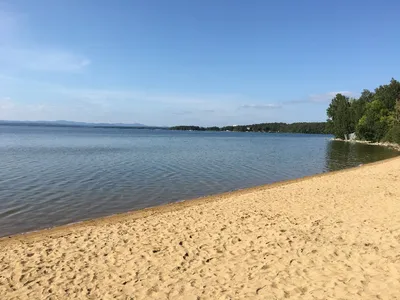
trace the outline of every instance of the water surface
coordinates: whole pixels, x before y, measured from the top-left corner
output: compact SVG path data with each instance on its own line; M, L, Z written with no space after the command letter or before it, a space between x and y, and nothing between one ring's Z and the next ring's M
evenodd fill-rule
M350 167L395 156L397 152L382 147L331 141L328 135L276 134L220 132L186 132L162 130L116 129L58 127L0 126L0 236L13 234L151 206L223 192Z

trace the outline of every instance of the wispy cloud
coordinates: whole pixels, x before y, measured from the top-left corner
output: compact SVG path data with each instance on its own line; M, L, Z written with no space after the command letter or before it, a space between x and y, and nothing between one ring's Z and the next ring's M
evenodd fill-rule
M1 112L2 111L7 111L14 108L15 105L13 101L8 97L3 97L5 98L0 98L0 114Z
M89 60L83 56L77 55L63 50L40 48L19 48L11 46L6 47L0 47L0 63L8 68L17 69L26 69L38 71L50 71L73 72L81 70L90 64L90 60Z
M109 113L107 109L105 110L99 106L91 105L87 103L82 103L78 101L68 102L42 101L34 101L29 103L11 98L0 98L0 120L24 120L28 121L43 120L54 120L63 119L77 121L102 122L116 122L119 120L128 123L132 120L132 112L129 112L130 116L122 111L118 114Z
M236 109L245 101L246 97L230 95L176 95L145 92L130 90L79 89L35 81L14 77L3 81L3 86L9 82L10 86L26 86L39 92L30 97L28 93L17 93L15 99L7 99L3 97L0 103L0 119L13 120L47 120L66 119L74 121L103 122L119 122L132 123L137 122L152 125L163 125L192 124L204 126L219 125L225 125L250 122L260 122L272 118L265 110L249 109Z
M192 106L199 110L208 110L208 112L214 111L214 108L201 109L205 106L213 106L225 103L236 103L242 100L241 95L227 94L198 94L200 95L183 94L163 93L147 92L138 90L120 89L76 89L57 86L56 88L58 92L67 95L72 98L79 99L93 103L103 103L106 101L117 101L121 102L134 101L147 102L172 105L181 105Z
M0 120L30 120L32 115L39 117L36 119L40 119L40 116L45 116L50 112L49 107L40 103L32 104L23 104L18 102L14 100L9 97L0 98Z
M239 105L239 109L253 109L257 110L259 109L264 110L277 109L282 108L282 105L278 104L245 104L240 106Z
M356 95L357 94L350 91L337 91L335 92L329 92L321 94L312 94L307 97L308 98L302 99L285 101L282 103L287 104L304 104L311 103L318 104L325 104L330 102L337 94L341 94L345 96L351 97L355 97Z
M301 107L296 106L301 103L329 103L329 99L337 93L333 92L320 95L315 94L301 101L263 103L258 99L251 99L247 96L238 94L179 94L144 91L133 89L114 89L78 88L30 79L23 77L9 76L0 74L0 100L0 119L45 120L67 119L72 121L141 123L151 125L174 125L179 124L208 126L215 125L244 124L281 121L308 121L303 116L301 120ZM321 110L323 115L325 109L323 105L314 105L315 110ZM33 90L35 93L20 91L21 85L29 91ZM354 95L349 92L345 92L346 95Z
M183 111L179 111L173 112L173 114L182 116L186 115L190 115L193 114L193 111L187 110L181 110Z
M193 110L181 110L174 112L173 113L173 114L178 115L191 115L198 114L196 115L206 114L219 113L223 112L223 110L207 109L197 109Z
M21 15L0 10L0 45L5 44L3 43L9 42L15 39L16 34L20 31L21 24L21 22L17 20L21 20Z
M72 51L58 48L57 46L48 46L38 45L28 41L25 21L22 15L10 12L0 11L0 68L14 70L12 71L24 69L37 71L58 72L74 72L82 70L90 64L90 60L83 55L77 54Z
M244 100L240 95L218 94L179 94L144 91L129 89L96 89L76 88L20 77L4 75L0 74L0 92L10 91L15 100L9 99L5 101L3 96L1 118L6 119L43 120L66 119L77 121L104 122L120 122L170 125L182 123L205 124L214 124L230 118L230 114L240 115L240 112L235 112L236 107ZM15 92L21 86L37 91L33 94L22 91Z
M320 103L318 102L327 102L332 100L337 94L341 94L349 97L354 96L354 93L353 93L349 91L337 91L335 92L330 92L323 94L311 94L309 98L310 102Z

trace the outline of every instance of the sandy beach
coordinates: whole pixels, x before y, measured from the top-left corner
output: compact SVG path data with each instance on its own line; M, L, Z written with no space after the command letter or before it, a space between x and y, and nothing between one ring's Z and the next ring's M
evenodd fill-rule
M269 185L90 221L27 234L0 239L0 299L400 299L400 157L360 167L287 182Z

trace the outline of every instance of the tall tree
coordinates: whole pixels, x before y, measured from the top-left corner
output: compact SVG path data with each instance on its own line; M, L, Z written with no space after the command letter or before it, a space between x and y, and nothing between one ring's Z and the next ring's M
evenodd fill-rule
M347 135L354 131L354 121L351 114L351 106L349 98L341 94L337 94L332 100L327 110L328 120L328 127L331 132L338 138L347 139Z
M366 109L367 104L373 101L374 93L373 93L366 89L365 88L358 99L354 99L351 101L351 105L352 111L351 113L353 118L354 126L356 126L364 114Z

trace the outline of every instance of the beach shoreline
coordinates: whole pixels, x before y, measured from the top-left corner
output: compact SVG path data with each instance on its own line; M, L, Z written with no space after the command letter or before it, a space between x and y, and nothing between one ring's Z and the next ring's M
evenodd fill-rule
M0 238L0 245L5 242L10 242L14 240L34 239L48 236L50 235L54 237L54 235L62 234L63 231L83 226L94 226L102 224L112 223L130 219L133 220L179 210L186 208L220 200L229 197L234 197L253 192L257 192L294 183L298 183L306 180L328 176L335 174L348 172L359 168L363 168L388 162L392 160L400 159L400 157L394 157L370 163L344 169L315 174L297 178L280 181L241 189L215 194L190 199L186 199L161 205L153 206L141 209L128 211L104 216L46 228L4 236ZM338 141L349 142L339 139L332 139Z
M106 299L315 299L400 299L400 257L397 252L400 247L400 156L353 168L321 174L140 210L13 236L0 238L0 299L7 299Z

